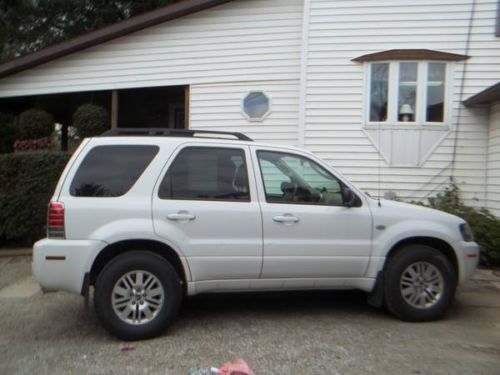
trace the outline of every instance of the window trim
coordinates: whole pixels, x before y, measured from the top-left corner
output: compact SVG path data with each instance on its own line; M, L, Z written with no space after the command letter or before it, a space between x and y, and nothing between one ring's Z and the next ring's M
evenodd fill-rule
M366 54L352 59L353 62L372 62L379 61L402 60L418 60L425 61L429 60L452 61L461 61L469 59L471 56L428 49L392 49L388 50Z
M427 129L446 130L450 128L452 113L452 97L454 62L439 60L414 60L401 59L397 60L382 60L365 62L363 100L364 105L363 116L363 123L365 128L374 128L378 129L382 127L393 129ZM403 122L397 120L398 106L393 103L398 103L399 69L401 63L417 63L417 70L418 74L417 83L417 93L415 113L416 117L414 122ZM443 122L435 122L425 121L427 94L427 79L428 67L430 63L441 63L445 64L445 79L444 102ZM389 64L388 89L388 117L387 121L370 121L371 65L385 63Z
M209 144L186 144L180 146L171 156L171 158L165 163L164 168L157 181L156 198L162 201L194 201L217 202L240 203L251 203L252 201L251 183L250 179L249 170L252 167L249 163L249 156L247 153L247 149L243 147L214 146ZM160 197L160 192L161 186L168 172L179 156L181 152L189 148L203 148L233 150L238 150L242 152L244 157L246 170L248 189L248 199L241 200L229 199L201 198L192 198L188 199L184 198L164 198Z
M254 150L255 154L256 166L259 170L260 176L260 182L264 196L263 197L267 204L285 204L306 206L319 207L331 207L346 208L345 205L336 206L338 205L321 204L321 203L316 204L312 204L308 202L277 202L268 200L263 172L260 163L259 153L263 152L267 152L280 154L287 155L297 158L304 158L310 162L314 163L324 169L336 179L339 183L342 190L342 185L350 189L355 196L358 204L348 208L356 208L363 207L364 204L363 199L360 198L358 192L354 189L342 179L335 174L328 168L324 165L316 160L305 155L289 152L281 150L267 149L259 149Z
M271 96L264 90L262 89L255 89L247 91L241 100L240 105L240 111L244 118L249 122L263 122L272 112L272 105L273 105ZM261 93L266 96L267 99L269 104L268 109L264 115L258 118L255 118L251 117L246 113L244 103L247 97L254 93Z

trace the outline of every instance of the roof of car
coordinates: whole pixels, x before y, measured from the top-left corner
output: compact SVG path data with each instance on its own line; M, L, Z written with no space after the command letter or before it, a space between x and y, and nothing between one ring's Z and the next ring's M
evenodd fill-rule
M239 132L217 131L201 129L183 129L161 128L113 128L101 134L101 136L114 137L128 137L132 136L141 137L147 136L156 137L192 137L199 136L211 138L227 138L236 139L242 141L253 141L252 139L244 134Z
M261 142L256 142L242 133L238 133L214 131L208 131L193 130L176 132L168 129L170 134L162 134L161 129L155 128L156 135L148 133L148 129L141 129L141 134L135 134L129 129L121 134L117 131L108 131L93 139L105 140L107 144L116 143L123 144L130 141L135 144L144 142L153 144L172 143L179 144L189 142L199 142L209 144L215 143L218 144L247 145L270 148L280 148L304 152L308 152L306 150L291 146Z

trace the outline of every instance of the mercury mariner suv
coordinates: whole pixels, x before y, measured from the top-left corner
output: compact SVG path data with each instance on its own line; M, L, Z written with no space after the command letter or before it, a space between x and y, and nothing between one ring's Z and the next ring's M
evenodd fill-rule
M97 315L103 326L119 339L136 340L157 336L173 321L185 296L211 292L304 290L309 289L357 289L367 292L370 304L384 307L398 318L410 321L426 321L440 319L452 303L457 285L470 278L478 263L478 247L466 222L458 217L427 208L391 201L373 199L358 189L337 171L311 153L297 148L257 143L241 133L162 129L113 129L100 136L84 140L69 161L58 183L48 209L47 237L34 245L33 272L44 291L64 290L88 297L91 290Z

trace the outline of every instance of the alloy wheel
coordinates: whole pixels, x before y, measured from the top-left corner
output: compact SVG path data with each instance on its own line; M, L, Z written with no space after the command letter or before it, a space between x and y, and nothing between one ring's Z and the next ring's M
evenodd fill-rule
M432 307L437 304L443 295L444 283L443 276L436 266L428 262L416 262L409 265L403 272L400 281L400 288L401 294L407 303L413 307L420 309L427 309Z
M136 270L127 273L117 281L112 291L112 304L115 314L123 321L129 324L140 325L148 323L156 317L164 304L165 298L164 288L158 278L152 273L142 270Z

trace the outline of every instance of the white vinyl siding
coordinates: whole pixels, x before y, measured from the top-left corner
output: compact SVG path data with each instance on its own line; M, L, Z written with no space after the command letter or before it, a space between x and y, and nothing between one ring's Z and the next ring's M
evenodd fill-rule
M190 128L197 129L210 128L211 130L232 131L242 132L256 140L287 145L297 145L298 141L297 128L298 119L299 83L297 79L288 81L258 81L202 85L191 85L190 92ZM249 121L242 111L242 100L252 91L263 91L271 101L271 112L261 121Z
M487 171L488 175L487 184L487 191L488 207L495 215L500 217L500 100L491 105L490 110L490 128L488 140L489 140L488 147L488 167Z
M462 97L460 97L464 62L454 63L453 82L449 82L452 96L452 116L448 122L452 130L432 141L437 145L430 148L425 161L417 166L392 166L378 151L375 145L363 130L365 106L365 88L364 65L350 60L361 55L393 49L428 49L467 55L465 48L473 0L444 0L439 2L423 0L418 3L398 0L371 1L367 0L347 1L311 0L308 48L305 124L305 146L332 164L359 186L377 196L393 190L400 199L419 200L435 194L448 185L451 173L453 154L455 153L455 177L467 202L476 205L485 205L486 150L488 139L488 110L484 108L464 109L460 102L500 80L500 40L494 36L496 0L477 0L468 54L466 77ZM393 153L405 148L405 142L412 142L413 137L392 143ZM404 164L415 163L410 154ZM459 132L454 132L459 121Z
M281 80L298 79L300 72L300 48L302 25L302 0L238 0L168 22L89 48L0 80L0 97L54 93L191 84L232 82L258 80Z

